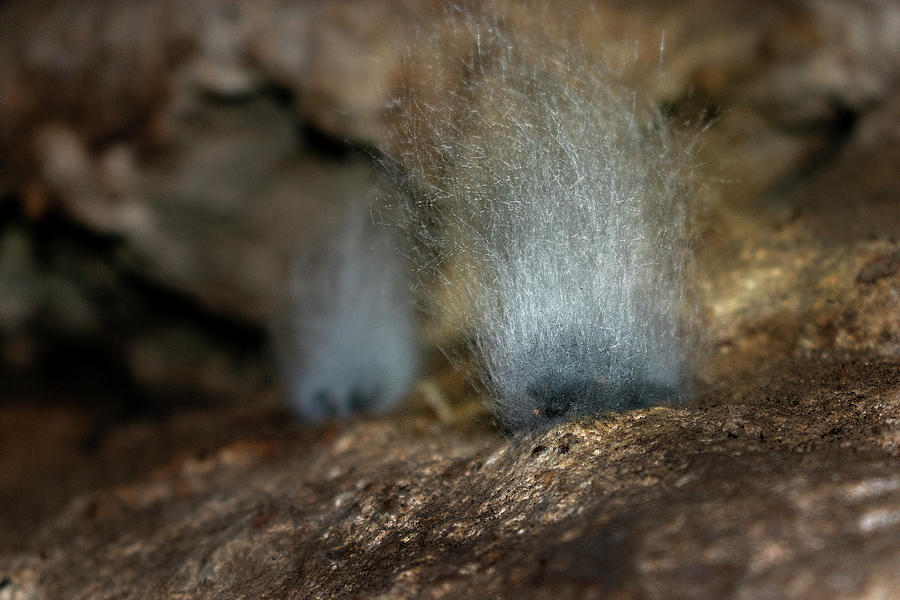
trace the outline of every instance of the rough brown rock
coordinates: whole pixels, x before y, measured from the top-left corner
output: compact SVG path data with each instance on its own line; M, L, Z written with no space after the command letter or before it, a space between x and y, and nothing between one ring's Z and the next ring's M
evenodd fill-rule
M259 325L277 296L278 262L290 237L302 229L303 214L292 206L370 188L358 165L318 165L305 142L294 135L298 121L348 143L388 147L398 114L389 109L400 90L425 80L435 95L445 96L465 74L461 64L476 42L460 13L436 3L370 1L341 4L282 2L243 3L224 0L196 3L34 3L6 1L0 10L3 80L0 85L0 163L7 165L7 185L17 190L25 212L36 219L57 205L70 219L92 231L120 239L125 250L140 257L129 269L220 314ZM710 179L739 183L714 192L717 203L746 204L790 180L832 150L848 120L885 101L898 79L897 6L889 2L747 3L702 1L679 6L654 3L548 6L539 10L525 2L494 2L470 10L485 12L526 40L581 44L585 51L651 90L654 97L695 121L699 112L713 110L722 115L706 135ZM263 214L279 214L280 230L261 238L250 221ZM339 192L305 184L322 177L349 183ZM272 100L272 90L280 90L281 101ZM225 264L229 277L216 276Z
M3 598L111 598L152 596L170 598L449 597L798 598L894 598L900 583L900 483L896 474L900 449L900 377L895 363L857 360L843 363L816 360L774 365L744 377L721 382L693 406L665 407L578 421L526 439L504 440L484 428L449 427L418 411L277 436L259 430L259 421L245 421L239 440L204 454L179 454L128 483L81 495L33 534L18 552L0 557Z

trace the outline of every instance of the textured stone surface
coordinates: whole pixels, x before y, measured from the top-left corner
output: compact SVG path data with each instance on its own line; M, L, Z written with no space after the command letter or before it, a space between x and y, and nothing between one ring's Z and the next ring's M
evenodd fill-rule
M900 317L896 262L900 224L900 154L896 150L900 141L900 104L895 97L861 119L851 136L805 178L760 200L753 211L732 206L719 213L722 220L712 226L699 253L701 278L706 304L707 341L716 348L711 363L727 370L747 368L775 356L809 356L838 357L850 353L896 358L900 352Z
M741 378L722 380L693 405L651 409L575 422L526 439L502 440L485 427L448 427L420 411L273 436L265 420L207 415L211 422L241 426L240 439L204 453L176 453L127 483L80 495L30 536L16 552L0 554L3 598L107 598L155 596L171 598L446 597L730 597L855 598L894 597L900 584L900 478L900 379L896 363L857 360L843 363L817 360L776 364ZM170 426L174 432L203 419L196 414ZM157 436L169 426L144 429L144 435ZM113 438L99 454L116 452Z

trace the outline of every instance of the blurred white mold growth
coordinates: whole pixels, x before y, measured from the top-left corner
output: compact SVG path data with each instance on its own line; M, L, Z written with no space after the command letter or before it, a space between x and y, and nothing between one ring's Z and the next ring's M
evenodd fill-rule
M362 412L377 412L391 407L411 388L418 373L420 351L407 258L400 253L395 230L376 221L365 202L352 199L334 200L330 203L317 203L309 209L310 234L302 239L292 264L285 304L273 323L273 335L282 373L288 388L290 404L303 419L315 421Z

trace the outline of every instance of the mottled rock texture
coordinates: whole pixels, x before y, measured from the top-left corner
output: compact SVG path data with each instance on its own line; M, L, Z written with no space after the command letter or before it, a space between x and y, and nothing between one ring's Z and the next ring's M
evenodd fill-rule
M474 40L440 2L65 1L0 3L0 492L0 598L506 598L900 598L900 58L900 7L894 2L611 2L592 8L561 1L540 9L524 2L471 3L525 37L574 42L648 91L688 136L697 135L704 217L698 225L697 264L703 343L697 351L696 399L689 403L586 419L524 438L500 437L458 374L439 370L398 413L305 429L279 408L264 344L263 326L278 300L290 254L323 205L350 197L365 202L379 176L371 149L387 146L398 116L389 102L401 90L426 83L434 94L452 88ZM415 52L419 40L442 40L443 53Z
M110 466L124 461L114 453L146 443L161 460L152 468L132 473L133 481L78 495L13 551L0 554L4 598L252 598L371 597L396 598L514 597L643 598L883 598L897 595L900 540L900 378L894 362L795 361L722 382L695 403L581 420L532 437L504 440L487 428L449 426L420 411L302 431L287 427L273 436L275 417L240 418L226 412L184 415L156 425L126 428L101 445L91 460ZM208 419L197 437L210 436L209 422L225 431L240 426L239 440L200 452L158 449Z

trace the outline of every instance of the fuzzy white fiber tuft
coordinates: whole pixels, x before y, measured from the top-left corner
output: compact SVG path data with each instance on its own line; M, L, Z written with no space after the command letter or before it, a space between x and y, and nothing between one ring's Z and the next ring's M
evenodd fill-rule
M537 52L527 57L493 28L478 30L480 45L465 83L443 102L407 98L406 149L395 158L403 174L407 227L420 273L437 280L448 311L468 314L466 333L480 369L480 381L502 428L527 429L582 415L644 406L682 399L686 383L686 270L689 264L688 223L692 207L684 168L661 118L611 75L567 53Z
M299 243L292 265L282 308L272 321L272 336L290 406L305 420L315 422L362 412L376 412L388 409L407 393L417 377L421 351L409 278L409 264L400 252L394 230L374 222L367 202L345 199L331 203L317 203L310 207L309 221L315 225Z

